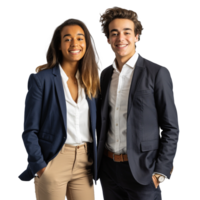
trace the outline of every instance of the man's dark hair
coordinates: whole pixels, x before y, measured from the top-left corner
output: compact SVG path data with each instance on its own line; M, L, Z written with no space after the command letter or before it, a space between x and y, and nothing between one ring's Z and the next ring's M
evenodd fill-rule
M142 32L143 28L140 21L138 21L138 18L137 13L131 10L128 10L117 7L113 7L115 8L110 8L106 10L104 14L101 15L100 20L102 28L102 32L106 35L107 38L109 38L109 26L110 22L117 18L128 19L132 21L133 21L134 25L134 29L135 37L138 33L138 41L140 40L140 36Z

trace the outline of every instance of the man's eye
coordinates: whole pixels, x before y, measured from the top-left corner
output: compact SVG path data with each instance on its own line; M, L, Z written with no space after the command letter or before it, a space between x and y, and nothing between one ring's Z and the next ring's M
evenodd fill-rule
M70 39L66 39L65 41L70 41Z

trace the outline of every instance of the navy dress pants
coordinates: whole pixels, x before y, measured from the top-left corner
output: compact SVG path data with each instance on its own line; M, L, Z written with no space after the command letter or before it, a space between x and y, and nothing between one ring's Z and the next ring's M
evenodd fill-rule
M149 185L142 185L137 182L133 177L131 172L130 169L128 161L126 162L115 162L110 158L104 155L102 159L102 163L100 171L100 179L102 187L103 192L104 200L161 200L161 191L159 186L157 189L154 186L153 180Z

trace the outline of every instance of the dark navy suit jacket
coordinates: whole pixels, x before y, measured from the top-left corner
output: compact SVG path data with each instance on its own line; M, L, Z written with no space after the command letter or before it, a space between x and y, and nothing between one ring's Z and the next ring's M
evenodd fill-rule
M54 158L58 153L61 149L65 142L67 138L66 129L67 131L66 116L67 111L63 87L60 74L59 66L57 65L50 69L43 70L36 74L31 74L28 83L28 92L26 97L25 108L24 131L22 135L23 141L28 154L28 167L19 177L21 180L28 181L32 179L39 170L47 166L48 162ZM96 124L96 99L90 99L86 97L89 105L90 115L90 132L93 139L93 143L91 143L92 154L94 163L93 174L94 179L97 180L97 155L95 134Z
M167 69L149 61L139 56L135 68L129 94L127 114L127 152L129 165L133 176L137 182L143 185L149 184L152 179L153 172L158 172L163 174L170 178L170 172L173 167L173 160L176 152L179 130L178 125L177 114L174 102L171 77ZM101 162L104 148L107 138L107 134L110 123L109 116L110 109L108 101L111 79L113 72L113 67L110 66L102 72L100 81L101 87L101 95L99 101L98 118L97 122L98 158L98 174L100 174ZM160 137L160 128L162 129L161 136L163 137Z

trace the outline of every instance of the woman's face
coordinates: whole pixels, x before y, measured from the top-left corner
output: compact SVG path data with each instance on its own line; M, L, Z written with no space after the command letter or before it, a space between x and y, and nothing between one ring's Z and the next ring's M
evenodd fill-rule
M63 59L64 62L77 62L84 56L86 49L86 44L85 35L83 30L80 26L76 25L70 25L64 27L61 32L61 41L60 50L62 51Z

